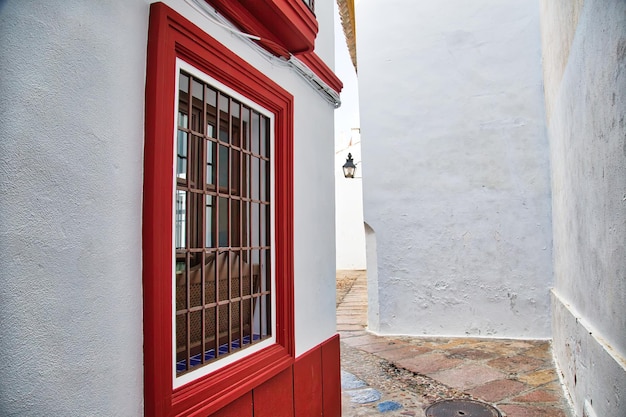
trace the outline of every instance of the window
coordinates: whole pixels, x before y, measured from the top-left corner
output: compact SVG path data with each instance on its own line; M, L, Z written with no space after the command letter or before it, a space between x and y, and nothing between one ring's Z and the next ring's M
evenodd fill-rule
M144 368L145 416L209 415L294 364L293 245L293 97L273 81L164 4L155 2L151 5L147 52L143 210Z
M174 239L175 258L174 289L174 334L177 384L179 377L207 366L208 371L229 363L221 360L230 356L240 357L274 341L274 318L271 200L273 118L271 114L216 82L183 62L179 62L178 91L177 106Z

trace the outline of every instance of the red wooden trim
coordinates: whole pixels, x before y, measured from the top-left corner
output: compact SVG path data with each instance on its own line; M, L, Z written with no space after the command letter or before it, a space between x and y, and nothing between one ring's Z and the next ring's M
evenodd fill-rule
M151 4L147 60L146 93L143 232L144 340L144 364L145 414L151 416L206 416L216 411L270 378L291 367L294 359L293 232L293 97L278 85L176 12L161 3ZM177 56L272 112L275 120L275 157L276 197L274 202L276 225L275 237L277 300L276 344L174 390L172 384L172 232L174 106L176 71L175 64Z
M323 397L323 413L324 417L339 417L341 414L341 402L340 349L340 343L339 334L326 341L321 345L322 357L322 375Z
M298 357L294 365L294 403L295 415L299 417L318 417L323 415L323 387L322 356L322 350L321 345Z
M339 417L341 412L340 363L339 336L335 335L298 357L292 365L292 369L286 369L259 385L251 391L245 392L236 400L218 411L211 417L243 417L250 416L251 406L255 408L257 417L264 415L275 417L280 414L291 415L293 407L293 414L297 417L318 416L331 417ZM277 406L277 397L281 402ZM289 377L292 370L293 376ZM293 405L291 399L293 395Z
M168 415L171 407L171 370L172 366L171 347L171 307L171 278L164 281L162 270L171 271L172 246L171 231L154 226L160 224L171 225L172 211L172 203L167 201L172 199L172 170L162 169L173 163L173 149L167 144L172 141L160 140L164 132L173 132L173 108L168 117L163 117L174 100L174 78L169 76L167 68L172 65L174 56L169 39L165 10L153 4L150 15L148 40L146 85L145 145L144 158L143 233L144 345L144 371L145 415L162 416ZM169 367L168 373L162 371Z
M328 85L339 94L343 88L343 84L337 76L316 53L306 53L295 56L306 65Z
M341 81L322 59L313 52L315 39L318 29L317 21L302 0L206 0L230 20L244 31L262 38L258 43L267 50L275 55L289 58L290 53L295 55L337 93L341 92L343 85Z
M253 391L254 402L253 407L254 411L253 413L254 417L294 417L293 390L293 374L292 369L287 369L262 385L257 388Z
M212 417L253 417L253 403L252 392L248 392L247 394L241 397L234 402L215 413Z
M244 31L261 37L278 45L261 42L262 46L274 54L286 57L285 51L292 53L313 52L315 40L318 30L318 24L314 15L301 0L206 0L227 18Z
M172 398L173 406L173 415L198 416L205 416L216 410L225 406L237 398L288 368L293 364L293 359L287 355L278 347L274 346L260 353L251 355L231 367L223 368L205 377L190 383L176 390Z

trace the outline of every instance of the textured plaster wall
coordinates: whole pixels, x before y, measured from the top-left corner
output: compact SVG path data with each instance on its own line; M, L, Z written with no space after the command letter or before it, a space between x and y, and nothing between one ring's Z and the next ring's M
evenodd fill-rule
M141 243L141 219L144 89L148 7L142 2L30 1L4 1L0 7L0 193L0 356L0 416L60 415L65 416L139 416L143 414Z
M81 0L45 2L7 1L0 3L0 227L0 366L0 416L143 416L143 368L141 247L144 95L149 1L95 2ZM183 0L168 0L168 4L284 87L295 97L294 120L295 291L296 349L298 356L335 334L335 297L333 108L290 69L267 60L249 45L209 21ZM324 11L320 18L320 31L332 31L332 14Z
M370 310L370 330L386 334L410 334L544 338L550 336L549 290L552 284L549 162L543 101L538 1L500 0L419 2L395 0L385 2L363 1L357 5L360 103L363 159L367 169L363 180L365 219L375 234L377 259L367 264L377 264L377 282L369 282L378 296L378 315Z
M626 61L626 2L619 0L585 0L575 17L561 11L570 7L567 1L542 1L542 25L545 74L555 74L562 69L562 77L546 76L546 101L552 103L549 126L552 167L555 287L553 293L554 350L577 414L581 417L584 402L588 400L598 416L626 416ZM572 34L567 45L562 33Z
M335 334L336 325L335 306L335 228L333 114L334 108L328 103L321 100L315 91L304 85L307 89L299 90L300 95L296 103L296 139L294 159L295 169L294 199L295 203L295 252L296 354L300 355Z
M336 2L333 0L323 0L319 1L315 1L314 4L315 16L319 26L319 30L315 42L315 52L330 68L335 69L335 32L336 28L334 23L336 10Z

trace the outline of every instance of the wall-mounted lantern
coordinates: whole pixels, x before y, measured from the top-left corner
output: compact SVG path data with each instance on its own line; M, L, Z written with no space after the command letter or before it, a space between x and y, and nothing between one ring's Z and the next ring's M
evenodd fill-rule
M345 179L346 178L354 178L354 177L356 170L356 166L353 161L351 153L349 153L346 162L343 166L343 171Z

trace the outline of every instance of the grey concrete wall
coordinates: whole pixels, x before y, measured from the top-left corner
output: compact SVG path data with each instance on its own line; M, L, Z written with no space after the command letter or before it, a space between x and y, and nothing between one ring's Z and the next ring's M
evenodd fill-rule
M554 351L572 399L576 414L582 417L585 400L598 416L626 416L626 119L626 2L619 0L587 0L579 2L544 0L542 4L542 30L552 169L555 287L553 291L553 309Z
M552 284L549 162L543 99L538 1L500 0L446 0L434 2L380 1L362 1L357 5L359 74L364 177L364 219L375 233L377 259L367 266L378 264L377 281L369 283L378 296L378 314L370 313L370 330L386 334L399 334L545 338L550 336L549 290Z

